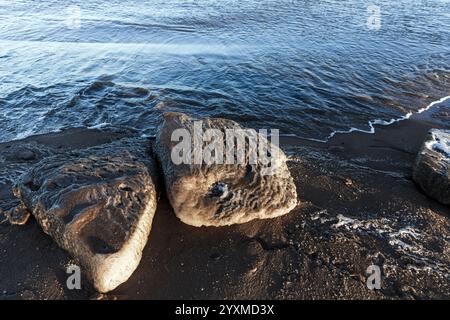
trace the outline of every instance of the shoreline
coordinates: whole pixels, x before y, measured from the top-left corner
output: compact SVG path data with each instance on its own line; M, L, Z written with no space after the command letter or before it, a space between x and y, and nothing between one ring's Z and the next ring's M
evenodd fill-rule
M176 218L164 195L160 199L149 239L138 268L129 280L110 293L103 295L96 293L84 278L81 291L65 289L65 266L71 262L71 258L44 233L33 218L25 226L12 226L7 222L0 223L0 299L202 299L389 299L450 298L450 209L426 197L411 181L412 164L429 128L441 126L423 114L414 114L411 118L386 126L377 126L374 134L355 132L336 135L325 144L293 137L280 137L281 146L290 156L289 167L296 183L300 203L291 213L275 219L254 221L245 224L219 228L209 227L196 228L184 224ZM0 177L7 171L21 171L49 154L100 144L137 134L127 129L77 129L29 137L22 140L0 143L0 162L3 168ZM380 265L383 271L381 290L373 291L366 288L366 268L372 264ZM0 179L0 208L12 203L11 185ZM32 149L34 157L20 151L25 148Z
M281 137L290 137L302 140L312 141L313 142L328 143L335 135L349 134L357 132L359 133L374 134L377 127L391 126L392 125L410 119L430 110L433 106L442 104L448 100L450 101L450 94L449 96L445 96L437 100L431 102L425 107L421 108L415 112L411 111L402 116L388 120L377 119L369 120L367 123L370 129L364 129L352 127L347 130L335 130L330 133L325 140L313 138L307 138L295 135L296 134L285 134ZM101 123L87 127L76 127L65 129L60 129L44 133L36 134L32 134L24 137L20 137L6 141L0 141L0 144L9 143L16 141L22 141L32 137L58 134L68 130L83 130L87 129L92 130L98 130L110 128L120 128L119 126L115 126L110 123ZM125 130L135 131L132 128L124 126L120 127ZM154 137L152 136L142 135L148 137Z

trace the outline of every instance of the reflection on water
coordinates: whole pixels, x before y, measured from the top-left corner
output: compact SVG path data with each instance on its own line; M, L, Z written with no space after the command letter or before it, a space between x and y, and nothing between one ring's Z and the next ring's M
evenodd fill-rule
M135 127L151 135L163 111L176 110L194 115L227 117L256 128L279 128L282 133L322 139L334 131L357 127L367 129L368 120L395 118L419 109L450 93L450 2L442 0L401 1L376 1L381 11L379 31L368 29L368 1L248 0L224 0L88 1L16 1L0 1L0 141L75 126L94 126L108 123Z

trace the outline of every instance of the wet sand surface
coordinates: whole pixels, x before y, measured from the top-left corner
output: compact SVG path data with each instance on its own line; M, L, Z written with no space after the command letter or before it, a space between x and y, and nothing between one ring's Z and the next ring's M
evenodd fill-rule
M425 196L412 181L412 166L418 150L429 128L443 125L421 116L415 116L410 119L390 126L378 127L375 134L356 133L337 135L327 143L319 143L293 138L282 138L282 146L290 156L289 167L294 176L299 197L299 205L290 214L276 219L256 221L229 227L213 228L197 228L183 224L175 216L164 195L161 196L150 236L139 267L127 282L105 295L96 293L84 278L81 290L67 290L65 267L74 261L44 233L33 218L24 226L11 226L0 212L0 299L240 299L379 299L450 298L450 209ZM0 144L0 175L13 177L46 155L108 142L136 133L123 129L104 129L100 130L72 129L58 133L31 137L24 140ZM366 270L372 264L380 265L382 272L381 290L369 290L366 285ZM4 179L0 181L0 208L6 210L14 204L10 183ZM33 151L24 153L23 148Z

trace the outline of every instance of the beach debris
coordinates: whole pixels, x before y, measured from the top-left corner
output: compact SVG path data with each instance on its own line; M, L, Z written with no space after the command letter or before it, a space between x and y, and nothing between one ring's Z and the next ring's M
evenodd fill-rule
M151 227L157 201L155 165L147 150L149 140L141 138L127 138L108 144L49 157L39 162L21 177L15 188L16 192L23 204L33 215L46 233L54 239L58 245L70 253L99 292L108 292L127 280L139 264Z
M446 205L450 205L450 130L431 129L422 147L417 156L416 161L414 166L413 179L423 190L427 195Z
M24 203L19 200L20 196L18 193L18 190L12 190L13 198L10 202L9 209L4 211L4 215L7 221L12 225L23 225L27 223L30 217L31 213L28 208L24 204ZM0 211L1 214L1 208Z
M26 224L29 219L30 215L30 212L26 206L22 203L19 204L19 205L15 207L10 210L5 212L5 215L10 224L15 225L22 225Z
M260 132L243 128L236 122L225 119L213 118L198 120L181 113L164 113L164 121L159 128L155 143L155 153L161 165L164 177L167 196L178 218L185 223L194 226L222 226L248 222L254 219L274 218L290 212L297 204L297 194L295 185L286 163L286 157L281 149Z

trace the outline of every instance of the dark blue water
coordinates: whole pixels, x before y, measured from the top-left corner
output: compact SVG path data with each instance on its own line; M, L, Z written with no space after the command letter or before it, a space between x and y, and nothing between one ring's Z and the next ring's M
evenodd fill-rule
M434 101L450 94L450 0L420 0L377 1L239 0L74 1L0 0L0 141L76 126L124 125L140 129L145 134L153 134L163 111L178 110L192 115L226 117L256 128L279 128L281 133L323 139L335 130L346 130L351 127L368 128L367 122L374 119L388 120L419 110ZM372 3L380 8L379 30L367 22Z

